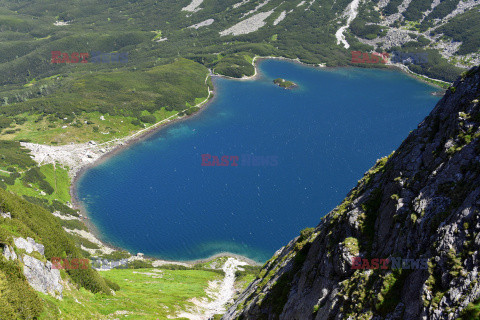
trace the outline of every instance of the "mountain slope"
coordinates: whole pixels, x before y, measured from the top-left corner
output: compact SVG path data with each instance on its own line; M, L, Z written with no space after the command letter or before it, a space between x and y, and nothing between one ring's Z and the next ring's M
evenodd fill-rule
M454 319L480 295L478 277L480 232L480 66L465 73L448 91L432 112L392 155L379 161L349 194L342 204L324 217L317 228L303 231L302 235L277 252L263 268L259 276L233 305L222 319ZM372 259L390 259L386 269L379 268L371 269L354 269L352 265L354 256L366 259L374 266ZM418 260L414 269L393 265L397 259L429 259ZM362 259L361 266L369 267Z
M395 64L421 75L449 82L454 81L465 68L479 62L479 24L479 0L431 2L427 0L417 1L301 0L286 1L278 0L208 0L202 1L146 0L92 1L64 0L53 3L37 0L0 0L0 139L49 144L67 144L71 142L106 141L124 137L148 125L165 120L184 110L191 114L198 109L186 110L211 96L208 92L211 82L203 80L210 72L239 78L254 74L253 60L255 56L281 56L316 65L337 66L386 67L383 63L352 63L352 51L401 53L422 53L429 57L423 62L403 59ZM105 53L128 54L128 61L93 63L90 55L88 63L51 63L53 50L73 57L74 53L92 54L100 52Z
M50 275L52 268L51 262L46 262L54 257L73 258L80 259L84 257L73 241L62 228L57 219L48 211L0 188L0 315L10 319L27 319L38 318L43 308L43 304L38 295L28 284L38 291L48 291L43 288L55 286L55 295L61 296L61 288L58 284L60 272L54 277ZM101 292L108 294L112 291L105 280L94 269L87 269L67 270L62 276L70 281L73 286L82 287L94 293ZM41 244L42 250L24 250L29 247L24 239L31 237L33 243ZM24 240L19 242L19 238Z
M121 63L105 63L92 66L80 65L50 64L51 50L66 52L129 52L129 65L141 69L167 63L179 56L192 59L212 69L226 56L240 52L261 55L273 55L297 58L304 62L329 66L348 65L351 59L351 50L429 50L430 60L424 65L412 65L416 72L452 82L461 71L453 65L464 67L472 66L480 61L478 40L479 26L468 22L478 20L479 1L475 0L465 1L452 0L441 2L430 0L415 1L303 0L286 1L278 0L235 0L175 1L171 0L105 1L89 1L65 0L52 3L35 0L0 0L0 84L17 84L64 73L125 68ZM16 96L3 94L2 98Z

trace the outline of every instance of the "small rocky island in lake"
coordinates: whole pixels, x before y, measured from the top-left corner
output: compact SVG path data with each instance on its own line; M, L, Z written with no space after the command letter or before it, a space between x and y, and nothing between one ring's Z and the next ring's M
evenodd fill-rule
M281 87L286 89L290 89L298 86L296 85L298 84L293 83L295 82L284 80L286 79L278 78L273 81L274 83L275 84Z

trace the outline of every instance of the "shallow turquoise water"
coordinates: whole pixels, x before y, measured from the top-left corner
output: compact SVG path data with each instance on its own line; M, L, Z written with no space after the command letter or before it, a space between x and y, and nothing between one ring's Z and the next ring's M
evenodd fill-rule
M175 124L136 144L98 166L87 171L78 184L78 193L105 240L128 250L166 259L189 260L204 258L220 252L232 252L263 262L306 227L316 226L322 217L337 205L378 158L390 154L432 109L439 98L431 95L433 88L396 71L353 69L318 69L284 61L268 60L260 63L261 78L255 81L242 81L215 79L216 99L199 115ZM238 156L238 166L202 166L203 154ZM278 76L296 82L300 87L291 91L282 89L271 83ZM246 165L246 154L264 156L260 166Z

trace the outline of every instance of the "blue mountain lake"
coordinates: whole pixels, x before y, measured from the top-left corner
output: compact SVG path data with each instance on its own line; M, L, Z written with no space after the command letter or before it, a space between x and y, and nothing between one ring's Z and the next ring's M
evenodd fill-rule
M316 226L322 217L339 204L362 176L378 159L391 153L434 107L439 98L429 94L436 89L397 71L353 68L321 69L281 60L265 60L259 63L260 75L256 80L243 81L215 78L215 98L201 113L183 121L175 123L140 141L87 171L78 181L77 192L103 240L134 253L141 252L147 255L170 260L195 260L226 252L239 254L263 263L304 228ZM238 166L202 166L202 155L238 157ZM275 77L295 81L299 87L292 90L285 90L273 84ZM247 154L258 158L248 161Z

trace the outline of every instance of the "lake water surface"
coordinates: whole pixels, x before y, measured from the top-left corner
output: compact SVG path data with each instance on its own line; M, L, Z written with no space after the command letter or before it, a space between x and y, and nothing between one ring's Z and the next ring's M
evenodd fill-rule
M439 98L431 95L434 88L396 71L348 68L320 69L285 61L267 60L259 64L261 77L254 81L215 79L216 99L199 115L167 127L145 140L137 143L85 173L78 182L78 195L104 240L135 253L140 252L163 259L190 260L206 258L222 251L243 255L262 263L305 228L316 226L322 217L342 201L349 191L377 159L391 153L434 107ZM216 167L202 166L202 154L239 156L238 167ZM275 158L259 166L247 166L244 161L247 154ZM271 81L279 77L296 82L300 88L287 90L275 86Z

